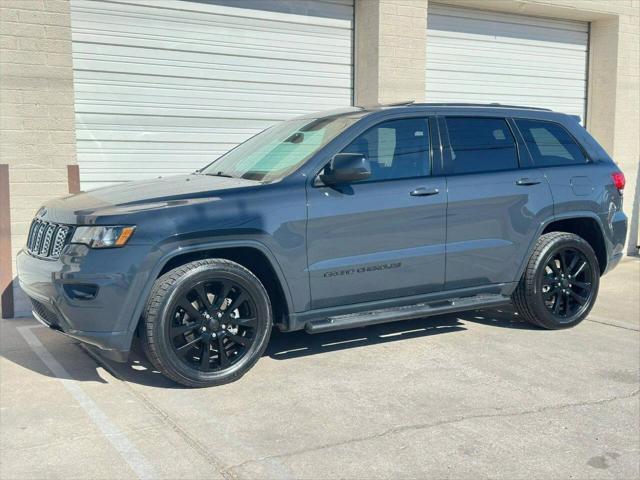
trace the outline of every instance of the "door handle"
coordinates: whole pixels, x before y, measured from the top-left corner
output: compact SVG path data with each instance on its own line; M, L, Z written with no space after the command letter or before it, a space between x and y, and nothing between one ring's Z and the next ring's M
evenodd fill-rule
M439 189L437 188L432 188L420 187L410 192L411 197L412 196L428 196L435 195L439 193Z
M541 183L541 180L536 178L531 178L523 177L525 178L521 178L516 181L516 185L523 186L529 186L536 185Z

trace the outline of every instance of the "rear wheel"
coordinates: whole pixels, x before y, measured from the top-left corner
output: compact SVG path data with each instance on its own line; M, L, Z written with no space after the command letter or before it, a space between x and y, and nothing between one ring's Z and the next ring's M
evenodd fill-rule
M260 281L248 270L237 263L221 259L207 259L189 263L172 270L161 277L155 283L144 313L143 343L150 361L166 376L183 385L195 387L219 385L238 379L256 363L266 348L270 335L272 319L270 304L267 293Z
M587 316L595 302L599 286L600 269L594 251L586 241L577 235L563 232L551 232L540 237L513 297L516 309L523 318L533 324L549 329L559 329L575 326Z

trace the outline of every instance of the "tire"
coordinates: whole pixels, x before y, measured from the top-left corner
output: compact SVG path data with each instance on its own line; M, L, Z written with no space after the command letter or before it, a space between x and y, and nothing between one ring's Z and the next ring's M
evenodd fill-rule
M272 314L270 301L264 286L252 272L237 263L223 259L205 259L187 263L168 272L156 280L144 310L141 340L149 361L164 375L178 383L190 387L204 387L221 385L237 380L249 370L261 357L269 341L272 325Z
M600 270L597 258L591 246L579 236L564 232L551 232L539 238L520 281L512 297L515 309L523 319L537 326L547 329L561 329L573 327L582 321L589 313L595 302L599 286Z

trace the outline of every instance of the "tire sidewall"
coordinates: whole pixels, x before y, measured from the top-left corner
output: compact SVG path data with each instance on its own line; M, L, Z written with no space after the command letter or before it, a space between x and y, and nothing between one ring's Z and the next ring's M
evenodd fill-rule
M541 323L545 328L556 329L570 328L581 322L589 313L593 306L597 297L599 286L600 275L599 264L594 252L590 245L579 237L573 235L573 238L559 238L549 243L537 258L533 267L535 272L535 280L533 285L530 285L528 300L532 305L537 321ZM584 254L594 275L592 281L592 288L589 299L585 307L572 316L562 321L555 317L548 309L541 294L544 269L551 258L559 249L573 248Z
M239 378L255 364L264 351L269 340L271 329L272 317L269 299L266 291L257 278L247 271L212 264L199 266L183 275L173 284L171 293L162 300L158 316L153 325L154 335L157 340L156 347L156 352L166 370L186 381L184 383L199 386L217 385L230 382ZM172 319L174 301L198 282L212 279L227 279L238 284L252 299L256 309L256 316L258 323L255 333L256 337L250 348L238 362L221 372L202 372L185 364L173 349L169 333L168 324Z

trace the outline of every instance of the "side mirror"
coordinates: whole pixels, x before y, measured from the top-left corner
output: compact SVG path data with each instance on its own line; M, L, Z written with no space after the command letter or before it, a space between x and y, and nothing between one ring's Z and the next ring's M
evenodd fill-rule
M334 156L325 168L324 173L320 174L319 179L326 185L333 185L363 180L371 177L371 168L369 162L363 154L357 153L339 153Z

